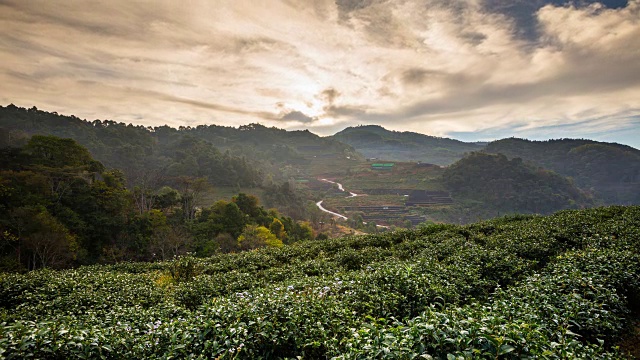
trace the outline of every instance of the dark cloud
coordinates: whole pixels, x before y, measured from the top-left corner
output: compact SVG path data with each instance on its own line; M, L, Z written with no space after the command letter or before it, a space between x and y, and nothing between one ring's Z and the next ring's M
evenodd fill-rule
M413 67L402 71L398 77L403 85L416 87L431 83L441 85L445 88L465 88L479 84L483 82L487 79L487 75L475 75L460 73L451 73L426 69L417 67ZM391 74L390 76L385 78L386 82L394 81L395 74Z
M158 93L149 91L135 90L129 90L132 92L140 94L141 93L145 93L153 98L164 101L189 105L211 110L221 111L222 112L254 116L266 120L276 120L280 119L277 115L269 112L252 111L248 110L215 103L179 97L167 94Z
M535 15L536 11L548 2L544 0L485 0L485 7L488 12L493 12L502 14L506 16L514 22L514 35L527 40L533 41L538 38L537 20Z
M357 118L365 115L366 111L365 107L361 106L348 105L336 106L332 105L324 108L326 116L338 118L345 117Z
M338 8L340 15L342 19L348 18L353 11L364 9L380 1L374 0L336 0L335 2Z
M629 77L627 72L610 73L599 77L603 80L595 86L592 78L586 80L581 73L568 74L561 77L538 83L503 85L483 85L467 89L458 89L455 94L449 94L444 97L421 102L410 106L395 114L395 119L410 118L426 115L461 112L496 105L507 105L520 106L546 98L556 98L558 92L562 92L565 96L579 96L602 93L626 85L636 85L640 80L640 66L636 66L639 75Z
M468 32L460 34L462 35L460 36L470 44L474 46L480 45L483 41L487 39L487 35L477 32Z
M287 113L283 115L280 119L280 120L291 121L298 121L304 123L310 123L315 121L317 119L304 114L303 112L294 110Z
M427 70L420 68L411 68L406 70L402 73L401 78L403 83L409 85L419 85L425 82L429 77L435 73L433 71Z
M271 51L277 50L277 48L292 48L285 43L272 38L264 37L246 37L242 38L239 38L234 41L235 52L236 51L240 53L255 53Z
M560 92L565 96L580 96L603 93L624 87L632 88L640 83L640 62L630 62L622 66L613 66L605 72L590 68L584 65L557 77L534 83L508 84L503 85L485 84L456 88L455 91L439 98L423 101L407 107L393 114L371 114L372 118L382 119L387 118L403 119L418 117L422 115L430 115L466 111L494 105L523 105L543 98L556 98Z
M401 19L394 15L391 8L387 7L372 7L366 11L362 11L359 15L359 19L366 24L365 28L368 36L371 41L384 47L405 48L419 48L424 46L421 42L419 36Z
M349 105L336 105L336 100L340 97L341 93L334 88L327 88L320 93L317 98L323 101L324 105L322 109L324 113L321 117L342 118L352 118L360 116L366 113L365 108L361 106Z
M340 91L339 93L335 88L328 88L324 90L323 90L318 97L320 99L329 105L332 105L335 101L340 95Z

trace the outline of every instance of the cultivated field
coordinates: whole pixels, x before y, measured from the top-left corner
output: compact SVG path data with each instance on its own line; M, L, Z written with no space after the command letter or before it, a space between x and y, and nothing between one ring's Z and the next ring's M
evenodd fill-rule
M9 359L130 358L270 358L407 359L415 357L445 359L474 358L624 358L623 350L615 349L628 331L640 298L640 207L611 207L577 211L564 211L548 217L528 216L507 217L466 226L434 225L415 230L311 242L203 259L187 257L160 263L124 263L116 265L83 267L64 271L41 270L22 275L0 274L0 357Z

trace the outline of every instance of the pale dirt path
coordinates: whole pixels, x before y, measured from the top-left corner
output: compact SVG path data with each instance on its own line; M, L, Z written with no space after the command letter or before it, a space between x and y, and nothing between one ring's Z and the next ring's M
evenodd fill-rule
M341 183L336 182L326 179L323 178L318 180L337 185L339 190L343 192L347 192L351 195L347 197L350 198L359 196L363 196L362 194L358 194L348 191L346 191ZM349 219L345 216L341 214L327 210L322 205L323 200L320 201L316 203L316 205L321 211L325 212L337 217L341 218L345 220ZM389 228L388 226L380 225L375 225L378 227L385 228ZM364 225L367 222L363 222Z

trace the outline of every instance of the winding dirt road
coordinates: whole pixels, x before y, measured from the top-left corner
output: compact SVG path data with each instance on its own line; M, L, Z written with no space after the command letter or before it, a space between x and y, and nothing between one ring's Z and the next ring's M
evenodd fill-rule
M346 191L341 183L336 182L323 178L318 180L337 185L339 190L343 192L347 192L351 195L347 197L350 198L359 196L362 196L362 194L358 194L348 191ZM327 213L345 220L349 220L347 219L349 218L344 215L328 210L322 206L323 200L320 201L316 203L316 205L320 210ZM390 228L387 226L381 225L377 225L377 227L384 228ZM367 222L363 222L364 225Z

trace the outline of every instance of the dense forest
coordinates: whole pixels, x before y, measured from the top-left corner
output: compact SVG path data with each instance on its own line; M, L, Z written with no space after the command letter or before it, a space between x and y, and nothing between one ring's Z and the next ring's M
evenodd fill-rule
M534 141L512 138L497 140L486 145L479 143L467 143L456 140L406 132L389 131L379 126L368 125L348 128L332 136L350 145L367 157L387 160L423 162L444 165L452 164L473 152L482 151L494 154L503 154L510 158L519 158L532 166L551 170L560 175L571 178L577 187L589 194L597 204L640 204L640 150L624 145L580 139L564 139L544 141ZM501 180L508 182L509 177Z
M439 224L391 233L301 243L234 254L223 254L203 259L188 257L163 262L89 266L63 271L36 271L25 274L0 274L0 356L9 359L40 358L150 359L161 358L256 359L301 358L312 359L520 359L524 358L623 359L634 349L633 314L640 300L640 207L614 207L562 212L549 216L511 216L465 226Z
M0 146L21 145L29 135L53 135L64 138L71 138L87 148L94 157L108 167L122 169L132 186L145 186L150 182L163 182L163 178L180 175L204 177L214 186L252 187L279 184L289 180L290 175L286 168L291 165L302 167L309 164L309 156L341 157L358 158L358 154L349 146L332 139L320 137L307 131L287 131L255 124L244 125L237 128L213 125L173 128L168 126L146 127L107 120L82 120L74 116L66 116L39 110L35 107L27 109L11 105L0 108Z
M640 150L624 145L598 142L589 140L564 139L544 141L533 141L522 139L511 138L495 141L487 145L485 151L492 153L501 153L511 158L517 157L554 171L561 175L571 177L580 188L590 192L604 204L640 204Z
M148 128L106 120L85 121L73 116L64 116L39 110L35 108L27 109L10 106L0 108L0 128L4 128L3 137L0 141L3 145L19 145L31 135L53 135L64 138L71 138L87 148L94 157L110 168L122 169L132 185L145 187L149 182L162 182L164 177L180 175L207 177L212 185L253 186L260 184L262 177L259 167L245 158L227 151L222 152L210 142L189 134L185 131L164 126L153 128Z
M179 187L175 180L180 177L203 178L212 186L239 189L261 188L269 196L264 199L266 206L273 207L297 219L308 217L305 211L308 207L303 198L316 200L317 194L290 196L286 195L296 193L295 180L330 174L348 176L354 165L365 157L439 164L451 164L476 151L505 155L509 158L519 158L532 166L551 170L560 175L571 178L576 186L591 196L595 204L640 204L640 151L628 146L584 140L561 139L541 142L518 139L503 139L484 145L408 132L397 132L371 125L348 128L330 137L323 138L306 131L287 131L255 124L244 125L237 128L212 125L204 125L175 129L168 126L146 127L106 120L89 121L39 110L35 108L27 109L10 105L0 108L0 146L23 146L30 135L38 134L72 138L89 150L93 157L109 168L122 170L127 180L127 188L152 195L164 186ZM524 207L510 206L515 210L528 212L530 205ZM508 182L512 180L507 173L504 178L491 180ZM528 194L521 194L516 197L526 198ZM546 180L552 181L556 178L546 176ZM565 207L549 207L554 210ZM526 187L515 185L519 190ZM491 196L479 194L486 199Z
M0 217L2 270L20 271L48 267L63 267L128 260L160 260L191 252L202 257L218 253L248 250L263 246L277 246L305 239L363 231L370 233L417 225L420 221L466 223L507 214L530 213L547 214L564 209L583 208L601 204L639 204L640 151L626 146L582 140L562 140L543 142L509 139L493 142L481 152L472 151L483 146L407 132L390 132L379 126L348 128L333 137L322 138L307 131L289 131L252 124L235 128L210 125L175 129L167 126L147 127L101 120L90 121L11 105L0 108ZM398 164L391 171L379 172L353 148L379 145L397 156L408 156L407 148L457 161L446 167L415 162ZM406 207L404 194L414 191L442 191L453 200L441 206ZM345 222L333 220L313 204L324 199L349 211L353 219ZM345 181L368 197L341 199L349 194L321 180L324 176ZM341 138L349 138L354 147L340 143ZM226 197L211 195L222 188Z
M53 136L33 135L22 147L5 147L0 150L0 256L0 270L18 271L48 267L67 267L75 265L128 260L160 260L193 251L200 256L206 256L219 252L230 252L268 246L275 246L315 237L310 225L280 214L274 209L266 210L254 196L240 193L228 201L221 200L210 206L197 208L198 200L211 185L204 177L191 176L180 173L166 179L176 187L164 186L157 191L137 186L127 189L125 176L122 171L108 168L92 157L88 150L74 141ZM273 202L294 203L299 202L286 183L282 186L272 185L269 192Z
M491 209L497 214L501 213L529 213L548 214L562 209L583 208L593 204L592 200L568 179L551 171L534 167L525 163L519 158L508 159L505 155L500 154L496 155L479 152L475 152L448 167L443 174L445 184L455 197L478 202Z

